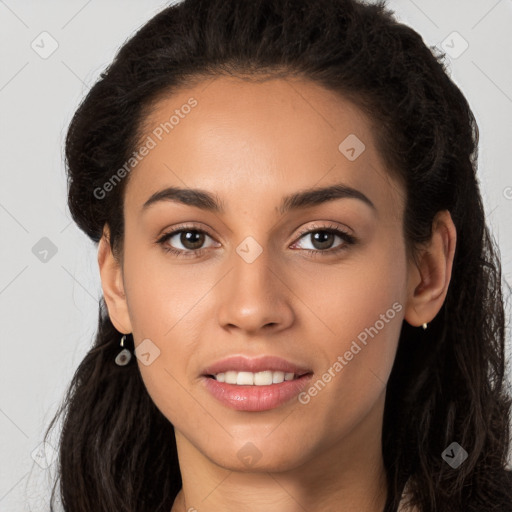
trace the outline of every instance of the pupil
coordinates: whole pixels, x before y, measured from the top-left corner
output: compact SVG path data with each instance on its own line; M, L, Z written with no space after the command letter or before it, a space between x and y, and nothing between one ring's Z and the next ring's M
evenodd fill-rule
M196 231L189 231L181 233L181 243L186 247L192 249L196 249L202 245L204 235ZM199 237L199 240L194 240L194 237ZM192 247L186 245L191 243Z
M331 243L326 243L325 240L327 237L327 242L332 242L331 237L334 236L333 233L325 232L327 231L323 231L321 232L317 232L313 234L314 240L314 242L320 242L321 247L318 248L323 249L329 248L330 244ZM323 236L323 241L322 239Z

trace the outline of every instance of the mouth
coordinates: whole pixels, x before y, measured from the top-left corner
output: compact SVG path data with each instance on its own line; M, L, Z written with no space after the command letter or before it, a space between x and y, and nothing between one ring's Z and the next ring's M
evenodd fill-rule
M256 372L230 370L230 371L221 372L214 374L207 374L205 377L216 380L218 382L240 386L269 386L275 384L280 384L286 381L292 381L297 380L306 375L310 375L312 372L304 371L299 371L298 373L290 372L267 370Z
M302 392L311 380L313 373L312 369L302 365L293 363L280 357L267 355L255 358L248 356L236 355L216 362L204 369L201 376L205 389L210 396L228 408L240 411L253 412L259 412L266 411L287 405Z
M222 382L218 379L220 374L203 376L204 388L211 397L227 408L245 412L260 412L272 410L292 404L310 383L313 374L310 372L300 375L291 374L292 378L287 380L282 376L283 372L262 371L254 374L250 372L225 372L228 380L236 378L237 383ZM273 381L276 373L276 382L269 383L271 374ZM257 374L265 374L261 378Z

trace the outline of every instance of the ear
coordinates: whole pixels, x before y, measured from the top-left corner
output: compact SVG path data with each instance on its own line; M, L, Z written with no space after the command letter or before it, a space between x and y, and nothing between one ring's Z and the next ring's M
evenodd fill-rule
M105 225L102 236L99 242L98 251L98 261L100 272L103 293L108 310L109 316L115 328L122 333L127 334L132 332L132 328L128 310L124 288L122 269L120 264L114 256L110 246L110 234L108 226Z
M410 325L417 326L430 322L437 314L443 305L449 287L456 244L456 229L448 210L444 210L437 213L433 221L432 235L430 241L423 246L417 261L410 261L408 270L407 299L404 318Z

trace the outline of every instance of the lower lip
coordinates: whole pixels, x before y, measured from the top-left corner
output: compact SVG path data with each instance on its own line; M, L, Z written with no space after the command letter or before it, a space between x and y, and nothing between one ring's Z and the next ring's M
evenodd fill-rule
M284 382L277 384L258 386L254 385L237 385L220 382L213 378L208 377L204 377L205 385L208 391L223 404L235 410L256 412L268 410L276 408L284 404L300 393L308 384L313 374L307 374L293 380Z

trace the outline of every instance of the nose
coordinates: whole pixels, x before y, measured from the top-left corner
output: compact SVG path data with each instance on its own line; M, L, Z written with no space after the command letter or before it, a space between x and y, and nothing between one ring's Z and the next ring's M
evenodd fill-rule
M238 329L247 333L256 334L264 329L267 335L268 329L279 331L288 328L294 321L294 313L291 302L293 294L287 282L287 277L283 269L277 262L271 262L268 252L264 249L253 261L242 253L234 253L231 269L221 282L221 295L218 313L218 320L221 326L226 329Z

